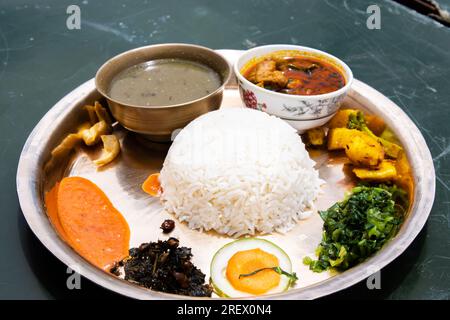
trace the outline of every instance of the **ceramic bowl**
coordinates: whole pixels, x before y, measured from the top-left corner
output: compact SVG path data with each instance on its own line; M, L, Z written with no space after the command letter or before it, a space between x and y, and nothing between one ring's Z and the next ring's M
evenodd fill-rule
M234 69L238 82L241 98L247 107L260 110L279 117L286 121L301 133L305 130L320 126L326 123L338 110L342 101L350 88L353 80L353 75L351 69L341 60L325 52L315 49L307 47L291 45L268 45L253 48L245 52L234 64ZM257 86L245 78L241 72L243 68L256 61L263 56L280 51L289 55L310 57L325 61L332 64L344 75L346 83L344 87L336 91L324 94L316 95L292 95L273 91Z

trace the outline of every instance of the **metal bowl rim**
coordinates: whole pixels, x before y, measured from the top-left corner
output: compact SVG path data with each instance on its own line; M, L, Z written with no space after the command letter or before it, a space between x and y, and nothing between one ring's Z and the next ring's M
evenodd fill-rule
M99 93L108 100L109 100L119 105L122 105L128 108L131 108L147 110L164 109L169 108L184 107L206 99L217 94L220 94L224 90L226 85L229 81L231 77L232 73L232 67L228 63L226 59L221 54L216 51L209 48L203 46L190 44L180 43L166 43L162 44L149 45L136 48L123 52L117 55L112 57L102 64L99 69L98 69L94 78L95 80L95 85ZM98 83L98 77L100 72L113 60L119 59L124 56L140 51L151 48L161 47L165 47L168 46L182 46L186 47L199 49L207 51L223 59L228 67L224 79L221 80L222 84L215 90L207 95L203 96L199 98L181 103L164 106L148 106L138 105L121 102L118 100L114 99L108 94L99 88Z

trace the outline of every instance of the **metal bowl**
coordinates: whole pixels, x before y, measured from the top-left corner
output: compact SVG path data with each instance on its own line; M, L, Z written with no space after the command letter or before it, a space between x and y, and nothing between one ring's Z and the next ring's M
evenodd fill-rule
M95 81L97 90L107 99L111 112L118 122L128 130L142 134L154 141L170 141L174 130L182 128L195 118L205 113L219 108L222 101L224 87L231 75L231 69L227 61L219 53L207 48L189 44L161 44L137 48L115 56L102 65L96 74ZM221 77L222 85L213 92L201 98L181 104L162 106L143 106L127 104L110 97L108 93L112 79L119 73L127 68L140 63L157 59L171 59L176 58L194 61L208 66L217 72Z

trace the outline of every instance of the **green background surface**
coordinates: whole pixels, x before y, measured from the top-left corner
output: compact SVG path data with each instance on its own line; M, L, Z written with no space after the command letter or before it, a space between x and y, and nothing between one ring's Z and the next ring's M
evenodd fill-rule
M400 106L421 130L433 155L437 179L436 199L428 223L414 242L401 256L381 272L382 290L368 290L364 282L329 297L333 299L350 298L413 299L450 299L450 198L450 115L450 30L434 22L390 1L290 1L239 0L215 1L73 1L0 1L0 204L2 219L0 225L0 298L120 298L83 278L81 290L68 290L66 286L66 267L49 253L31 232L23 218L16 194L15 175L21 149L27 137L42 116L61 98L77 86L93 77L99 65L118 53L142 45L166 42L183 42L200 44L213 48L247 49L257 45L277 43L298 44L322 49L341 58L350 65L356 77L382 92ZM78 4L81 9L81 30L68 30L66 26L66 7L71 4ZM366 26L366 9L372 3L381 7L381 30L369 30Z

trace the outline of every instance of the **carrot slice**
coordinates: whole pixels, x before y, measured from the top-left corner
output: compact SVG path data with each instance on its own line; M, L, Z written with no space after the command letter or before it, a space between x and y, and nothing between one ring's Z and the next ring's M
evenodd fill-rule
M161 193L162 191L161 186L159 180L159 173L154 173L149 176L145 181L142 186L143 191L154 197L158 197Z
M130 232L129 227L126 221L119 211L115 208L107 197L100 188L89 180L79 177L66 177L60 183L57 195L57 210L60 222L69 243L73 248L77 252L91 263L104 270L108 270L115 262L120 260L128 255Z

